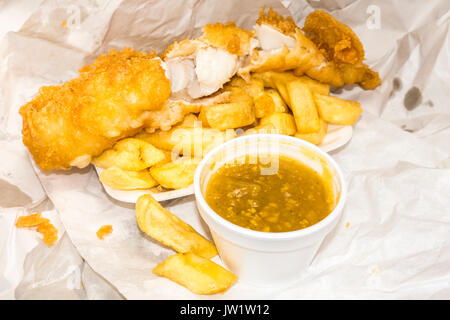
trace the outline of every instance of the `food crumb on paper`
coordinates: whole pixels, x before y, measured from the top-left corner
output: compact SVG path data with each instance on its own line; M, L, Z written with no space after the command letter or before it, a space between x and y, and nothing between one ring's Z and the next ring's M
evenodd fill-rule
M377 276L380 275L381 271L381 268L377 265L375 266L371 269L372 274L377 275Z
M54 242L58 239L58 230L50 223L49 219L45 218L41 216L41 212L37 212L27 216L20 216L17 220L16 227L21 228L26 228L37 227L37 231L42 234L44 243L48 246L52 246Z
M346 222L345 227L348 228L350 227L350 222Z
M106 235L110 234L113 230L112 225L103 225L97 232L97 237L101 240L103 240Z

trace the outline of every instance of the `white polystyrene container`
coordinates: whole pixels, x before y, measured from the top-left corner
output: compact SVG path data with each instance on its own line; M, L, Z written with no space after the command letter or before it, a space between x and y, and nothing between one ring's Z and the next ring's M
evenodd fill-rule
M346 197L346 188L341 170L333 159L325 152L311 143L289 136L273 134L256 134L233 139L217 147L206 155L197 168L194 180L194 190L196 198L197 207L201 216L208 226L218 250L221 259L230 270L238 276L241 281L263 286L282 286L290 284L301 276L302 270L310 264L325 237L333 228L340 217ZM331 175L335 202L335 208L327 217L310 227L295 231L278 233L259 232L241 227L226 220L212 210L205 201L204 196L209 179L213 173L225 163L248 154L256 155L277 154L277 153L297 159L322 174L325 166Z

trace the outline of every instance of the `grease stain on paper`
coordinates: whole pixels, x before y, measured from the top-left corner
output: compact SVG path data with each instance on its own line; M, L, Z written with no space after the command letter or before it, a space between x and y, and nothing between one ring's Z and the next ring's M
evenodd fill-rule
M402 82L400 78L397 77L393 79L392 84L392 89L389 95L389 98L392 98L396 93L402 89Z
M415 131L412 129L407 128L407 126L406 125L402 125L401 127L404 131L412 133Z
M422 94L419 88L415 87L410 88L405 95L403 102L404 106L408 111L412 111L420 105L422 101Z

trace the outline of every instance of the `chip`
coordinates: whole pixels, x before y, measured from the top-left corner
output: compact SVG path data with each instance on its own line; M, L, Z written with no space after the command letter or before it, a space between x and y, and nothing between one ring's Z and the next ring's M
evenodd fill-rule
M291 114L287 113L274 113L270 115L262 118L261 117L260 123L260 127L271 124L275 129L277 133L287 135L293 135L297 132L294 118Z
M170 257L158 265L153 270L154 274L165 277L185 287L196 294L207 295L223 292L227 290L231 285L237 281L237 276L214 262L192 253L180 253Z
M320 119L320 128L318 132L312 133L296 133L294 136L301 139L305 140L316 145L318 145L322 142L326 135L328 126L327 122L322 119Z
M351 125L355 124L359 116L362 112L362 109L360 103L355 101L347 100L332 96L327 96L315 93L314 94L314 98L321 118L330 123L341 125Z
M158 149L149 143L140 139L132 138L128 138L120 141L115 144L112 149L109 149L105 151L99 156L93 159L92 163L101 168L117 167L129 171L139 171L147 168L163 160L165 156L162 150Z
M105 185L111 188L119 190L129 190L150 189L158 184L155 179L153 179L148 169L146 169L139 171L131 171L123 170L117 167L111 167L102 171L99 176L100 181Z
M163 207L150 195L143 195L138 198L136 205L136 217L139 228L145 233L156 240L170 247L180 253L193 252L205 258L211 258L217 255L217 250L213 243L209 241L197 232L191 226Z
M159 184L165 188L172 189L179 189L184 188L190 186L193 182L195 171L201 159L197 158L182 157L173 161L154 166L150 168L150 174L157 182Z

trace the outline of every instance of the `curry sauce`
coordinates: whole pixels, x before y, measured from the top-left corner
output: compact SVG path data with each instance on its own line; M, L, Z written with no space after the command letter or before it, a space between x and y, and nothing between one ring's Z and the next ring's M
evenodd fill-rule
M332 209L332 205L329 201L328 190L322 177L315 171L299 161L286 156L279 156L278 161L278 170L272 174L262 174L262 168L267 167L260 163L249 163L248 158L242 163L229 162L219 168L211 177L207 185L205 197L207 203L214 211L225 219L237 225L254 230L268 232L287 232L306 228L324 219Z

